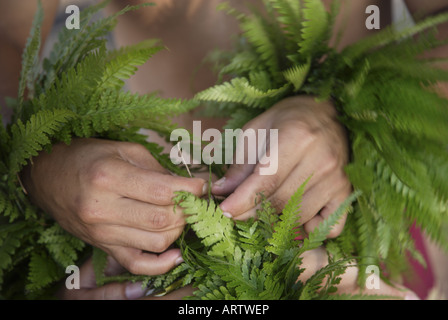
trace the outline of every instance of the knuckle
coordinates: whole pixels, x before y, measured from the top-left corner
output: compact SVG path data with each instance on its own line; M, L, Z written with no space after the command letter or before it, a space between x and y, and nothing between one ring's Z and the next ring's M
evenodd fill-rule
M126 150L134 154L143 154L148 153L148 151L142 144L136 143L126 143Z
M340 169L338 174L335 186L338 188L336 189L342 191L342 193L344 197L348 197L351 193L352 191L352 186L350 181L347 175L343 169Z
M104 232L102 228L91 228L89 232L92 239L97 242L104 243L106 242L107 233Z
M286 199L285 199L278 197L273 197L270 199L271 205L278 211L276 212L281 212L284 208L287 202Z
M327 237L327 238L331 239L336 238L341 234L343 230L343 226L340 221L340 223L334 226L330 231Z
M137 259L129 259L131 260L126 260L123 264L125 268L126 269L131 273L137 275L141 275L144 273L141 267L140 261Z
M324 163L322 167L322 171L325 173L333 172L334 171L338 169L340 162L338 157L336 153L329 151L323 159Z
M153 198L155 203L160 204L166 204L171 203L172 199L174 195L170 187L167 186L163 184L160 184L151 189L151 193L152 197Z
M110 175L105 168L105 167L104 163L98 161L94 163L86 170L85 174L88 184L95 187L102 187L107 186L110 182Z
M161 253L167 250L170 245L171 245L171 241L170 241L168 236L164 234L163 234L159 236L157 241L155 241L152 245L152 251L156 253Z
M94 224L99 222L102 221L102 216L101 211L93 206L89 205L83 205L79 208L78 213L79 218L83 223L88 224Z
M260 184L262 187L257 191L260 193L267 193L266 196L270 195L271 194L278 189L280 181L280 180L279 176L274 174L275 175L265 175L263 176L263 180ZM261 176L261 170L264 166L261 164L257 164L254 170L254 174Z
M162 229L169 226L169 218L167 212L163 211L152 212L150 219L150 222L153 227L157 229Z
M292 142L293 141L299 141L301 145L302 144L307 146L312 144L317 138L317 134L316 130L314 130L307 124L300 121L295 120L293 125L288 126L286 130L286 137L290 138Z

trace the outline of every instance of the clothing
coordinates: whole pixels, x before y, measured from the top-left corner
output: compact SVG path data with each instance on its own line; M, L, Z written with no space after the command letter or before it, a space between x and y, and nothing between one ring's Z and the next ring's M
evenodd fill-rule
M409 257L412 269L412 273L404 278L404 285L408 288L415 292L422 300L427 299L432 288L434 287L435 281L431 263L423 240L423 236L421 231L418 227L414 225L410 231L413 238L415 242L416 249L421 253L426 263L426 268L417 261Z

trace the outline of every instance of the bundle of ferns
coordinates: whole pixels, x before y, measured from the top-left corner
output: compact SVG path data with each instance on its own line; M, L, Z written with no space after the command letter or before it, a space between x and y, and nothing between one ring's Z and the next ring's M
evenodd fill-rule
M296 95L311 95L333 102L350 134L351 160L346 170L355 192L332 216L302 240L297 237L301 198L306 184L302 185L292 197L280 215L275 215L268 201L262 200L257 219L237 223L223 217L216 202L180 191L174 199L187 217L188 226L179 240L185 262L166 275L155 277L127 275L108 277L104 276L105 253L93 249L95 272L99 284L121 280L143 280L145 286L165 293L190 283L196 290L192 299L319 299L348 298L337 294L336 287L346 269L355 265L360 270L359 282L362 287L365 282L364 268L369 265L382 265L392 279L407 268L406 252L423 262L408 231L415 222L433 241L447 248L448 157L447 142L448 100L436 93L435 84L448 80L448 72L437 68L432 60L419 58L424 52L445 44L436 38L434 27L448 20L448 14L432 17L402 32L388 28L339 52L328 45L334 29L338 0L328 13L319 0L305 0L303 6L295 0L263 0L264 10L243 14L226 5L221 6L239 20L242 32L234 52L220 53L218 59L220 79L230 79L200 93L191 101L161 99L155 95L136 95L123 91L124 81L135 72L136 68L161 49L157 42L149 40L135 46L110 51L105 48L105 37L115 26L117 16L137 7L128 7L114 15L89 24L93 14L105 6L107 1L83 11L80 30L63 30L49 57L39 64L41 10L37 13L25 51L17 99L9 101L15 112L10 126L0 129L1 144L0 167L0 283L3 297L40 297L65 276L65 268L80 261L91 252L89 246L67 233L45 213L31 204L21 186L20 172L38 152L51 151L51 144L60 141L68 143L75 137L95 137L141 143L168 169L185 176L181 167L174 166L159 146L148 142L137 130L145 128L167 135L174 127L169 118L205 103L211 111L231 118L225 128L238 128L282 99ZM300 266L304 252L324 245L330 262L304 283L296 280L304 270ZM343 232L337 239L327 240L326 235L346 212L350 212Z
M355 257L360 270L359 285L365 284L365 268L369 265L383 266L390 278L397 277L407 270L409 254L423 264L423 259L415 247L409 231L414 224L444 249L448 249L448 125L448 99L436 91L437 84L448 81L448 72L437 67L437 60L421 58L426 52L446 44L448 39L438 40L436 26L448 20L448 13L429 18L403 31L398 31L391 26L340 51L335 50L329 43L336 33L334 24L340 3L334 0L330 12L326 11L321 1L309 0L300 1L288 0L263 0L264 12L254 10L249 14L244 14L225 4L220 6L239 21L242 32L234 51L215 54L220 77L222 82L198 94L196 99L208 103L209 109L230 117L226 128L239 128L283 98L298 95L312 95L321 100L331 101L338 110L341 123L348 129L351 147L351 159L346 171L355 191L360 193L341 235L336 240L326 241L327 248L335 249L345 257Z

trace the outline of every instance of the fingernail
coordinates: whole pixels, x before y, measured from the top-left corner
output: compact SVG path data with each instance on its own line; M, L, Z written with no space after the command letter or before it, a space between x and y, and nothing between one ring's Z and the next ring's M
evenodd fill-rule
M184 262L184 260L182 256L178 257L175 261L176 266L179 265Z
M142 287L142 282L136 282L134 283L130 283L126 286L125 291L126 298L130 300L134 300L142 297L145 296L146 290L145 291Z
M222 188L224 186L226 179L224 176L223 178L222 178L214 183L213 186L214 187Z
M232 219L234 217L228 212L223 212L223 215L228 218Z
M405 297L405 300L421 300L416 294L412 293L408 293Z
M208 193L209 185L207 181L206 183L204 183L202 191L202 195L206 195Z

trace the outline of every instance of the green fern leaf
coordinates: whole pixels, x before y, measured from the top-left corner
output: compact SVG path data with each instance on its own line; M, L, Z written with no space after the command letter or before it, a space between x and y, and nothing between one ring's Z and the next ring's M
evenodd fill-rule
M19 172L22 166L26 164L27 159L33 156L37 156L38 152L42 150L44 146L48 145L50 142L50 136L55 132L73 116L72 112L65 110L56 110L52 111L41 111L33 115L25 125L19 120L12 126L11 131L12 135L11 140L11 152L9 156L9 166L10 174L14 176Z
M283 72L285 79L294 85L294 88L296 92L300 90L302 87L305 81L310 69L311 65L311 61L309 60L307 64L301 65L297 65Z
M235 78L230 81L220 85L218 85L200 92L196 95L196 99L206 101L231 102L244 104L256 108L265 108L271 105L273 99L280 99L287 91L289 87L287 84L280 88L263 91L251 85L246 78Z
M70 265L76 264L78 260L78 254L85 248L85 243L82 241L69 234L64 230L57 224L54 224L53 226L46 229L41 234L37 243L44 244L46 248L55 261L62 267L66 267Z
M178 192L175 198L175 203L182 207L184 214L187 215L186 221L190 224L192 228L205 246L211 248L207 253L211 256L223 258L233 255L236 246L235 237L234 225L232 221L224 216L220 208L213 203L209 203L205 200L196 198L195 196L184 192Z
M305 57L310 57L315 52L316 46L320 45L320 42L324 40L328 26L328 15L322 2L318 0L305 0L303 12L304 20L302 23L302 36L303 40L300 43L300 53Z
M41 45L41 26L43 19L43 9L40 1L38 1L37 10L32 25L31 32L27 41L22 57L22 67L19 80L18 99L18 104L16 112L17 118L20 120L24 101L26 89L30 90L29 95L33 95L33 86L37 76L40 49Z
M64 274L58 266L54 262L53 260L49 259L46 253L32 252L29 266L29 270L28 279L29 283L26 285L26 289L32 292L45 288L49 285L55 281L59 280Z

